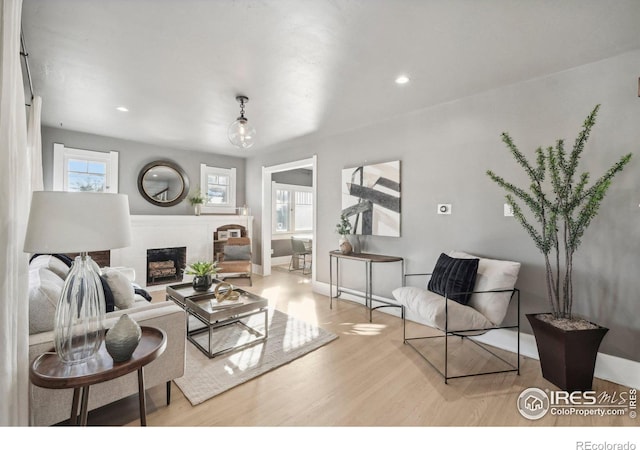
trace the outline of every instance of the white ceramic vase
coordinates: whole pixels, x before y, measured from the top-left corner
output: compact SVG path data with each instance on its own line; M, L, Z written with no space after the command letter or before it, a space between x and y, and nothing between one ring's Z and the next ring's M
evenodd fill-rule
M340 239L339 242L339 248L342 254L348 254L352 253L353 249L353 248L350 242L347 237L343 235Z
M130 359L141 338L141 329L137 322L131 318L127 314L123 314L114 326L108 331L105 338L105 344L107 352L112 356L114 362L121 362Z

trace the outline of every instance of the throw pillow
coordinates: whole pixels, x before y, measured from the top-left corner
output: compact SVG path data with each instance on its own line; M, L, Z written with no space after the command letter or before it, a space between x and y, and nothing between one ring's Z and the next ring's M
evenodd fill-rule
M29 334L39 333L53 330L54 324L55 309L62 293L64 282L61 278L46 268L36 268L29 271Z
M48 255L43 254L31 259L29 266L30 270L44 268L49 270L58 276L63 280L66 278L70 270L70 264L69 266L62 260L58 258L54 255Z
M119 309L126 309L132 307L135 301L134 294L134 288L129 279L122 273L117 270L109 269L102 274L113 294L114 306Z
M108 282L104 276L100 276L101 282L103 289L105 301L106 309L104 310L108 313L115 310L115 304L114 297Z
M428 284L428 290L446 297L466 306L471 296L468 292L473 291L479 262L479 259L463 259L453 258L443 253L441 253Z
M37 253L33 255L32 255L28 262L30 263L36 258L39 256L45 255L49 255L54 257L62 262L70 268L73 262L73 259L68 256L64 254L41 254Z
M152 301L152 297L149 293L149 292L144 289L138 287L134 287L134 290L135 294L142 296L146 301Z
M250 251L250 245L226 245L224 248L224 261L250 260L251 256Z
M517 281L521 263L507 260L502 260L490 259L458 251L449 252L449 256L457 258L480 258L477 274L475 291L480 291L503 290L510 290L514 288ZM497 326L501 324L506 315L512 294L512 292L485 292L473 294L470 299L468 305L479 311L481 313Z

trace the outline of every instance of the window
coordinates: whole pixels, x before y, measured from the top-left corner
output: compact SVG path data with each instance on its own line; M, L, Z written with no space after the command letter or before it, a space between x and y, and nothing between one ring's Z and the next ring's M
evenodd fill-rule
M235 213L236 209L236 168L227 169L210 166L201 163L201 190L206 199L205 203L202 207L202 212L209 213Z
M293 228L291 225L291 215L290 213L293 209L291 203L291 191L283 189L276 189L275 215L276 221L275 232L290 232Z
M274 198L273 205L274 210L273 215L274 220L273 227L274 234L287 233L309 232L313 230L313 195L311 187L288 185L274 183L272 188Z
M70 148L56 142L54 146L54 157L53 190L75 192L105 192L118 193L118 151L103 152Z

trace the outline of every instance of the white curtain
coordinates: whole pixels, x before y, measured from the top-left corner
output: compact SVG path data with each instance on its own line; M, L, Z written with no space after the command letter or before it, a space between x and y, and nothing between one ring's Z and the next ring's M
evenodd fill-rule
M41 136L41 116L42 100L40 96L36 96L32 99L29 111L29 115L27 127L27 141L28 155L31 161L31 191L40 191L44 190L43 185L42 149Z
M28 262L23 247L31 193L30 184L30 163L27 150L26 133L27 122L21 66L19 54L22 0L0 0L1 9L0 14L0 210L0 426L28 426Z

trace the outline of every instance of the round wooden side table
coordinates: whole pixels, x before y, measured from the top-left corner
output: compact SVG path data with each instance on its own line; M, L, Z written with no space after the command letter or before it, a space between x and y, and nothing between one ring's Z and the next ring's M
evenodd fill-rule
M130 360L115 363L106 350L104 342L95 356L86 362L71 365L63 363L55 352L45 353L36 358L30 368L30 380L35 385L43 388L56 389L74 388L70 420L71 425L78 425L78 403L81 396L80 418L80 426L87 426L89 389L91 385L117 378L137 370L138 374L138 390L141 426L146 426L146 405L143 368L162 354L166 348L166 334L163 330L153 327L141 326L142 337Z

